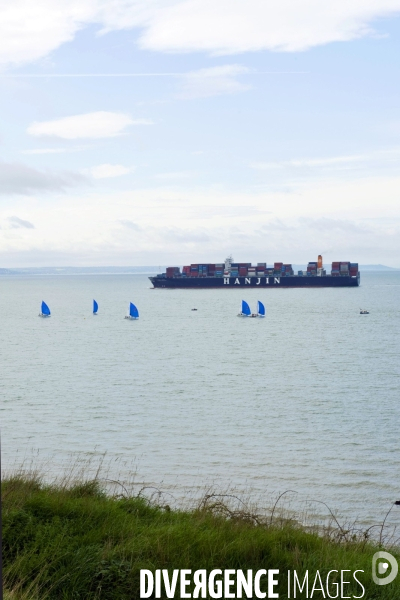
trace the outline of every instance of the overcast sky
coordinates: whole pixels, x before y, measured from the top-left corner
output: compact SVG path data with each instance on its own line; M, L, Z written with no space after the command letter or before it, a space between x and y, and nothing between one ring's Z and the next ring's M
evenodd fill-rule
M231 252L236 260L304 263L322 253L326 262L333 260L400 265L400 0L175 0L0 0L0 267L188 264L201 261L218 262Z

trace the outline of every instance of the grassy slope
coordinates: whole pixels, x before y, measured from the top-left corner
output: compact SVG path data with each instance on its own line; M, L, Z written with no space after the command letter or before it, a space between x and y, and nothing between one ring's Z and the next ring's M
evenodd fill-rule
M400 599L400 578L388 586L377 586L371 582L371 558L376 549L372 545L356 541L339 542L307 532L294 524L282 521L271 526L256 525L243 514L228 518L208 509L186 512L172 511L151 506L142 498L120 499L110 498L101 492L95 481L70 487L43 486L38 480L16 478L3 482L3 544L6 587L14 592L10 599L98 599L117 600L139 598L139 570L162 568L212 569L217 568L249 569L276 568L282 571L293 570L327 573L331 569L362 569L366 572L361 579L367 589L365 599ZM360 596L360 587L354 586L352 593ZM285 598L285 589L280 589L280 598ZM313 598L323 597L319 592Z

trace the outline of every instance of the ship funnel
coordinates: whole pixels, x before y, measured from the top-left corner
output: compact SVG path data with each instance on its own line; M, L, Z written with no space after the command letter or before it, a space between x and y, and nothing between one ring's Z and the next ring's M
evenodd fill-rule
M317 265L318 269L322 269L323 267L323 260L322 255L318 255L318 261Z

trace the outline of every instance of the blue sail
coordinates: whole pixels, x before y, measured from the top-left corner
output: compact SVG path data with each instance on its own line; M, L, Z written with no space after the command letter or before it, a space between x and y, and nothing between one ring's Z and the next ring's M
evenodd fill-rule
M251 312L249 305L243 299L242 301L242 314L247 315L245 316L250 316Z
M98 310L98 304L95 299L94 301L93 299L93 314L97 314Z
M258 301L258 315L264 317L265 315L265 307L262 302Z
M139 318L139 313L137 307L132 303L130 303L129 313L130 317L135 318Z
M46 316L50 316L51 314L50 310L47 304L43 301L42 300L41 309L41 314Z

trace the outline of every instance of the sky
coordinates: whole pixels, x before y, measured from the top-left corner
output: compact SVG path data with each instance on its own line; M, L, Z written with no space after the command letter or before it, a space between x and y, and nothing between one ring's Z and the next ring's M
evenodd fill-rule
M236 261L304 263L322 254L326 263L336 260L400 267L400 0L338 0L328 3L317 0L81 0L0 0L0 267L185 265L194 262L221 262L231 253Z

